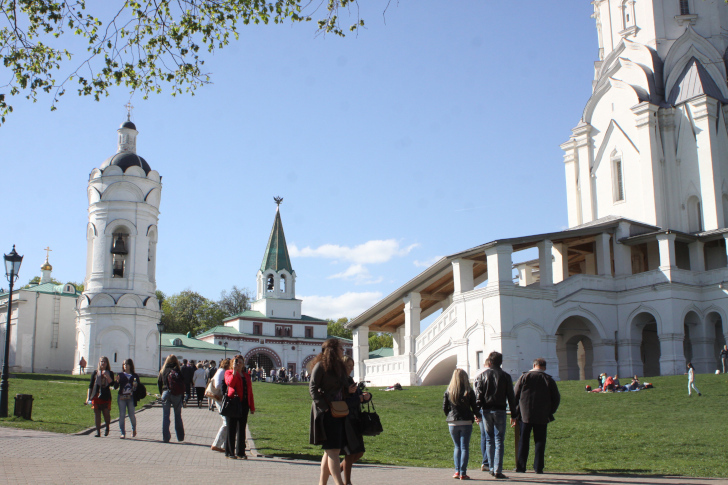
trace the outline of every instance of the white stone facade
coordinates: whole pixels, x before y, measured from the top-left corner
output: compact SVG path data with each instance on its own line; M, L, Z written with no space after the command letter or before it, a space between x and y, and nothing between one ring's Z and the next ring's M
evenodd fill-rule
M26 289L13 291L13 307L11 317L10 351L9 364L11 372L69 373L76 364L72 362L75 351L75 309L78 293L72 284L55 285L47 281ZM7 317L7 307L8 299L6 294L0 301L0 341L5 342L5 324ZM50 270L46 271L43 279L50 282Z
M515 377L530 368L533 358L546 357L549 373L560 379L590 379L601 373L644 376L682 374L689 359L699 372L712 372L718 367L718 352L728 338L727 259L728 217L728 90L726 82L728 7L723 1L593 1L600 48L591 97L569 140L563 144L566 181L569 230L554 233L499 240L446 257L348 324L353 330L356 380L369 380L375 385L445 384L456 366L475 376L492 350L504 353L504 368ZM368 331L394 332L394 356L368 361ZM513 253L538 247L539 259L513 264ZM442 313L421 334L419 322L438 310Z
M136 155L136 128L128 121L119 130L118 152L100 167L91 171L88 185L89 217L87 228L87 263L84 292L77 301L76 348L75 363L83 354L92 367L100 356L108 356L113 367L120 366L124 359L133 358L138 374L156 375L158 368L158 348L159 336L156 325L161 317L159 303L155 297L156 283L155 279L157 230L162 185L159 173L150 169L142 159ZM112 249L119 245L119 237L126 254L112 254Z

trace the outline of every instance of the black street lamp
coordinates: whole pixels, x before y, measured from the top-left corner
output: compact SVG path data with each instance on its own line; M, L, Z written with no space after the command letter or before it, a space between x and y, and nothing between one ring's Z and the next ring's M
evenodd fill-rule
M4 256L6 271L6 275L10 285L8 297L8 309L6 322L5 345L2 373L0 380L0 417L8 417L8 398L9 386L8 382L9 374L9 358L10 336L10 328L12 312L12 294L14 284L18 277L19 270L24 256L17 255L14 244L11 254L5 254Z
M162 320L162 306L163 300L159 299L160 316L160 320L157 324L158 331L159 335L159 371L161 372L162 361L161 356L162 338L162 334L165 326Z
M225 354L224 358L226 359L226 352L228 347L228 343L226 340L223 344L225 348Z

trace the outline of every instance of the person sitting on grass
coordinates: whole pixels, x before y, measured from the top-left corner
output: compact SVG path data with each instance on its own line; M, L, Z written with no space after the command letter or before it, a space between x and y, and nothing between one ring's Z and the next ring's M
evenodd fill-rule
M614 380L611 376L607 376L604 380L603 389L602 387L603 392L613 392L615 388L614 385Z

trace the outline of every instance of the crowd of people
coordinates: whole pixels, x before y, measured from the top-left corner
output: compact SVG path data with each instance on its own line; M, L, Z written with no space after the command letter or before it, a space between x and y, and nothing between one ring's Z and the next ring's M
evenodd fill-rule
M499 352L491 352L485 363L485 370L476 377L474 390L471 385L467 373L461 369L455 370L443 398L443 408L454 446L453 458L455 470L454 479L469 480L467 473L470 439L474 421L480 425L482 461L481 471L487 471L496 479L508 478L503 473L504 439L507 425L507 411L511 411L511 427L519 426L520 434L515 473L524 473L527 466L531 434L534 434L535 452L533 468L537 474L543 473L545 463L545 449L548 423L554 420L554 415L560 403L560 394L553 378L546 371L546 360L539 358L534 360L532 370L523 374L514 385L509 374L501 369L503 357Z

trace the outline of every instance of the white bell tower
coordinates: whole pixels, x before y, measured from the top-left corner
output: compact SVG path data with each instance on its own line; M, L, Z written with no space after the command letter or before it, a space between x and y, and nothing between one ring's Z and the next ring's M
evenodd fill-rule
M295 282L296 274L292 267L286 243L280 215L280 205L283 199L277 196L274 200L277 205L276 215L264 256L260 269L257 274L257 282L256 301L252 303L251 309L262 313L268 318L301 319L301 301L295 298Z
M118 152L91 171L88 185L89 215L86 232L87 250L85 289L77 303L76 346L73 368L78 369L76 362L84 355L91 367L95 367L100 356L108 357L113 371L119 371L124 358L132 358L138 374L155 375L158 370L158 348L159 336L156 325L161 317L160 307L155 295L156 286L155 275L159 209L161 194L161 177L136 151L136 138L138 134L135 124L128 119L118 128Z

